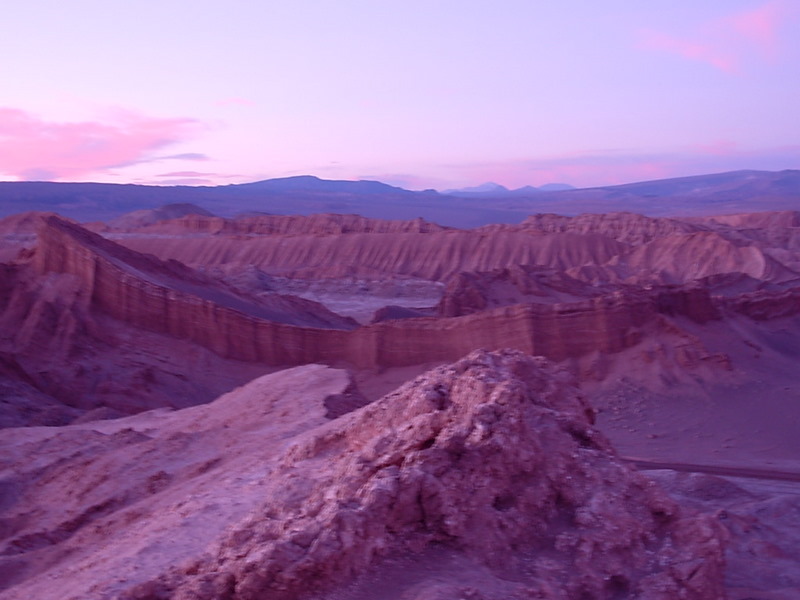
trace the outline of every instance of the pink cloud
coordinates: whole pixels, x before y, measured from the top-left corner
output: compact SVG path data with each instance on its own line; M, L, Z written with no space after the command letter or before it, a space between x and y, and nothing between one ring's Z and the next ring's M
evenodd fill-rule
M773 60L778 57L781 33L780 29L791 16L786 4L780 0L773 0L753 9L737 12L707 22L682 35L674 35L649 29L639 31L639 46L643 48L671 53L687 59L703 62L724 72L731 73L740 72L744 63L755 54L759 54L761 58Z
M697 144L691 147L703 154L719 156L730 156L735 154L739 148L737 143L730 140L717 140L710 143L704 144Z
M645 29L641 34L641 45L649 49L660 50L675 54L687 59L698 60L726 72L735 72L738 68L738 62L735 56L729 53L723 48L716 47L712 44L689 39L682 39L659 32Z
M70 122L46 121L23 110L12 108L0 108L0 173L17 177L22 180L46 180L81 177L102 172L110 168L127 166L155 159L153 152L170 145L187 139L196 133L200 123L190 118L153 118L126 111L116 111L106 121Z
M778 39L778 31L786 12L783 3L773 1L752 10L741 12L730 16L722 21L723 26L729 27L733 31L752 42L767 56L773 56L777 53Z
M204 154L200 153L182 153L178 154L170 155L160 157L158 158L165 159L187 160L194 161L205 161L210 160L208 156Z
M214 176L218 175L214 173L191 171L177 171L159 174L158 173L157 177L202 177Z

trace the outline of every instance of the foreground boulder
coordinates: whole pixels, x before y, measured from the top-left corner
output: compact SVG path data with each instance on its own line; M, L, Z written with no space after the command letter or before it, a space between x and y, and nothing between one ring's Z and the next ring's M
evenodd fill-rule
M6 543L21 564L29 546L35 551L48 543L64 545L6 590L3 598L74 598L252 600L364 600L377 599L420 600L538 598L563 598L722 599L723 533L714 519L685 513L652 482L622 463L592 423L594 415L564 373L545 360L511 351L475 352L452 365L436 368L372 404L326 422L323 405L330 394L344 394L349 383L339 372L314 365L267 376L210 404L161 416L129 418L103 457L75 459L70 440L79 438L77 426L63 427L58 441L74 482L120 451L136 463L131 475L158 484L123 494L127 481L119 482L115 498L134 496L136 503L117 511L96 496L79 519L69 520L68 536L38 536L35 544ZM37 494L48 481L24 491L27 510L36 512ZM302 379L315 382L316 401L302 400ZM56 444L42 440L45 455L52 459ZM188 458L188 452L196 452L200 467Z
M292 600L303 598L380 598L426 599L442 598L720 598L723 561L720 527L710 519L685 515L654 483L621 464L604 438L592 427L592 412L562 374L545 361L514 352L475 352L457 363L431 371L375 403L297 438L281 458L260 504L246 520L230 530L202 559L190 562L129 594L130 598L209 598Z

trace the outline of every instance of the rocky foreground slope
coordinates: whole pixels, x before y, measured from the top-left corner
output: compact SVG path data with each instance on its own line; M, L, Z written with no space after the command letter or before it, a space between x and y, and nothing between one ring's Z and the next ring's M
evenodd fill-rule
M730 534L726 583L731 598L791 598L798 585L796 508L798 383L796 364L800 351L800 214L789 212L686 219L656 219L628 214L532 217L525 224L458 231L418 221L379 222L354 216L250 217L231 221L203 215L160 220L137 214L124 232L97 225L107 239L54 215L23 215L0 221L0 428L0 512L0 581L9 583L0 597L252 598L295 593L301 580L305 596L334 600L504 598L578 592L583 584L589 597L664 597L699 594L720 564L717 541ZM695 470L690 494L677 479L657 474L685 504L699 507L714 518L696 520L687 512L656 514L664 498L615 460L597 426L629 456ZM311 363L347 368L372 400L438 363L452 362L481 347L501 354L479 353L363 410L328 421L364 403L343 372ZM747 493L701 473L705 464L785 479L785 488ZM597 425L571 413L585 408L553 368L504 349L547 356L571 372L598 412ZM515 406L536 392L552 399L533 432ZM269 372L297 364L294 370L263 379L211 405L188 409ZM672 558L666 546L709 559L710 572ZM422 474L434 472L445 484L438 487ZM299 292L328 306L291 297ZM404 492L418 490L412 509ZM672 592L653 592L656 579ZM329 525L317 533L313 519ZM701 594L718 594L716 583Z
M593 413L564 373L546 361L514 352L477 352L451 365L437 368L370 405L325 423L325 404L347 393L349 382L344 373L314 364L263 377L205 406L56 429L6 429L0 435L4 490L0 563L3 600L137 599L280 600L373 598L415 600L438 598L504 599L515 598L571 598L721 599L725 532L716 520L683 510L650 481L623 464L593 424Z

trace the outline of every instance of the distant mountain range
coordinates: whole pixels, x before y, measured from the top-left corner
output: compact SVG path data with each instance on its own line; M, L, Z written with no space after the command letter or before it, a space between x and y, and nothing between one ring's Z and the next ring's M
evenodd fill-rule
M551 183L536 187L528 185L513 190L499 184L492 182L488 182L478 186L456 189L451 189L440 192L445 195L464 196L482 196L486 197L501 196L524 196L541 192L571 190L576 188L568 184L560 183Z
M387 219L409 219L419 217L444 225L459 227L475 227L490 223L517 223L534 213L554 213L568 215L625 211L652 216L683 216L776 210L797 210L800 206L800 171L739 171L600 187L575 189L561 184L510 190L496 183L440 193L433 190L414 192L375 181L330 181L311 176L291 177L241 184L210 187L126 185L93 183L0 182L0 217L31 210L55 212L82 222L111 220L128 213L172 204L191 203L222 217L251 212L288 214L340 213Z

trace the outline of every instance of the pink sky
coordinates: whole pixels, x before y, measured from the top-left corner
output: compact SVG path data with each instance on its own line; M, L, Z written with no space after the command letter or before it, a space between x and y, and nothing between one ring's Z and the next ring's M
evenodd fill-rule
M377 179L412 189L463 187L493 181L511 187L559 182L585 186L748 168L775 170L800 167L800 121L795 115L800 94L800 9L791 1L708 0L697 3L568 0L558 3L409 0L403 3L344 0L338 2L244 3L236 8L209 0L120 4L91 0L72 5L47 0L5 9L0 31L6 49L0 56L5 87L0 98L0 180L41 180L213 185L303 174L335 179Z

